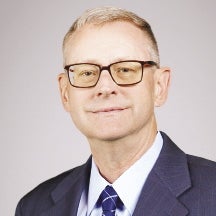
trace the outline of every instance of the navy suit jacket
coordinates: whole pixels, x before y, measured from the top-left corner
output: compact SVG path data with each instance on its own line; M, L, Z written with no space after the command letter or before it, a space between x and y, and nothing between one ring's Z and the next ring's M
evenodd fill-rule
M163 147L159 156L143 187L141 194L134 212L132 216L184 216L188 215L193 216L216 216L216 163L211 161L196 157L187 155L183 152L170 140L166 134L162 133L164 142ZM84 165L75 168L60 175L41 184L21 199L16 210L16 216L76 216L82 191L88 187L91 165L91 158Z

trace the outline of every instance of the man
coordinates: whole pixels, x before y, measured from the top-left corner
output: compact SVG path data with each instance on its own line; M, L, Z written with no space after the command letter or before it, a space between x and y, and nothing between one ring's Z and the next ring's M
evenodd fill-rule
M126 216L133 215L139 216L143 215L152 216L216 216L216 163L192 156L185 155L168 137L165 133L158 131L154 112L154 108L162 105L166 100L170 77L170 68L160 66L157 44L149 24L144 20L131 12L109 7L104 7L87 11L74 23L64 38L63 49L65 72L58 77L62 102L66 111L69 112L76 126L87 138L91 149L92 155L84 165L71 170L43 183L28 194L19 202L15 216L71 216L122 215Z

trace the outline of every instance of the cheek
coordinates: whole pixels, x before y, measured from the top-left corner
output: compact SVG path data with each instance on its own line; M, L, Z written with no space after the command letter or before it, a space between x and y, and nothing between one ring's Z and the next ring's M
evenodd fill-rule
M138 96L140 100L140 102L147 103L151 103L154 99L154 79L152 74L144 76L143 75L143 79L141 83L140 84L139 88L139 92L136 93Z
M141 116L145 116L148 113L153 113L154 111L154 89L153 80L151 79L150 78L149 82L144 82L140 83L140 86L139 91L136 92L134 98L135 112L139 113ZM137 107L136 105L137 103Z
M83 109L81 108L82 106L83 96L82 96L76 91L77 90L73 88L69 93L69 97L68 104L69 110L68 110L71 115L71 116L73 119L80 115L79 112Z
M150 112L154 110L154 100L151 92L148 92L148 93L144 91L143 90L135 102L136 105L137 103L137 106L135 106L135 111L142 115L142 114L144 115L146 113Z
M80 122L83 122L85 112L84 109L86 102L89 100L87 96L88 95L85 91L81 89L76 89L74 88L70 91L69 96L69 112L74 123L78 126Z

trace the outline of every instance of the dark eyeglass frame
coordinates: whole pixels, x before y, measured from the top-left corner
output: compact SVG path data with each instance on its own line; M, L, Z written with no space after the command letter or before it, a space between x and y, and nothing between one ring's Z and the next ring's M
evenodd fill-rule
M97 64L91 63L79 63L67 65L64 68L67 73L68 78L71 86L78 88L88 88L95 87L97 84L100 78L101 73L103 70L107 70L109 73L112 79L117 85L122 86L129 86L134 85L142 81L143 75L144 67L148 67L155 66L158 68L159 68L158 64L156 62L152 61L148 61L130 60L123 60L125 61L120 61L112 63L106 66L102 66ZM110 68L113 65L119 63L123 63L126 62L136 62L141 64L142 72L140 80L136 82L128 84L121 84L117 83L115 79L113 77ZM83 65L81 64L86 64L96 66L100 69L100 72L97 80L95 84L94 85L86 86L79 86L72 84L71 79L70 81L69 68L72 66L79 65Z

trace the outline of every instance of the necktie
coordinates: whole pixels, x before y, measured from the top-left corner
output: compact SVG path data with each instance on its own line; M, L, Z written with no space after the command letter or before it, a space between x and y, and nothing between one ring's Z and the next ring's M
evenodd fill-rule
M113 188L112 186L106 186L104 190L102 192L99 198L102 208L103 214L102 212L102 216L115 216L116 208L118 208L122 210L123 204L119 197L118 196L116 192Z

